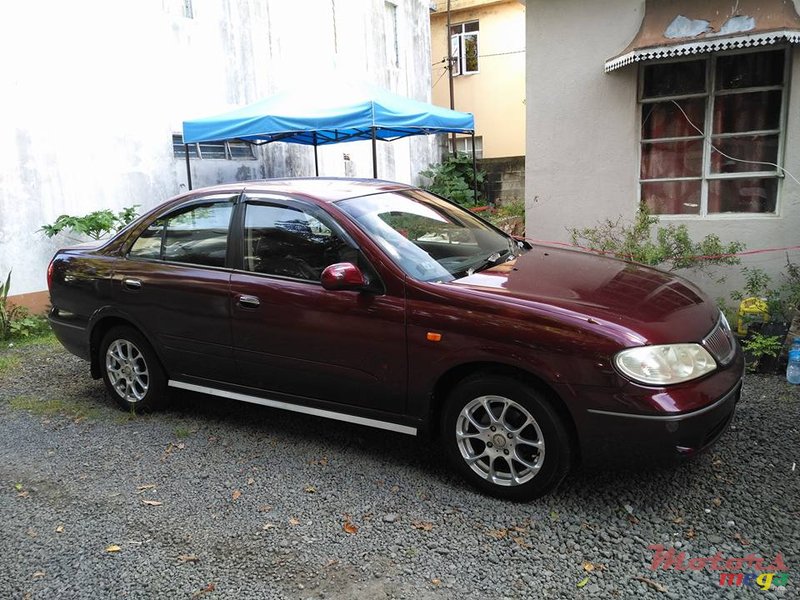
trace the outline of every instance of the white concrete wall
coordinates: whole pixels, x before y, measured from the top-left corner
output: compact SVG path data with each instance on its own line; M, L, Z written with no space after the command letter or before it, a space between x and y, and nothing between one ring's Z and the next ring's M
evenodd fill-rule
M527 115L526 216L528 236L542 240L569 241L568 228L590 226L605 218L632 217L638 205L639 141L640 108L637 103L637 65L629 65L606 75L603 70L605 60L618 54L638 32L644 9L644 0L605 0L602 5L578 0L527 0ZM699 239L710 233L717 233L723 241L740 240L750 249L800 244L800 187L788 177L783 182L777 216L728 215L702 218L662 217L662 223L686 224L693 237ZM784 167L800 180L800 95L800 49L793 48ZM787 258L782 252L744 257L742 264L764 268L777 281ZM738 267L724 269L730 275L724 285L691 273L681 272L699 281L713 296L724 295L741 285ZM796 263L800 261L800 251L791 254Z
M183 0L23 0L5 3L0 11L0 76L3 100L0 115L0 276L13 269L12 295L45 290L45 268L54 251L69 242L64 234L49 240L36 231L62 214L82 215L94 210L140 204L143 211L186 189L184 162L173 158L171 133L180 132L182 120L212 114L259 99L295 82L331 73L370 81L422 101L430 98L430 56L429 7L425 0L397 0L400 65L388 60L384 24L385 0L193 0L194 19L183 17ZM277 143L263 148L257 161L202 160L192 162L194 187L248 178L313 175L313 149ZM434 139L422 137L379 145L379 177L409 182L436 157ZM371 143L359 142L320 149L320 174L372 177Z

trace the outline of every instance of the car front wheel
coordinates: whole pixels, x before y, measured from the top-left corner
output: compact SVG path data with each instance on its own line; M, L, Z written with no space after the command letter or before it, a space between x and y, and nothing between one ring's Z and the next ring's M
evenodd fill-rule
M144 412L154 409L161 400L166 390L166 378L159 362L149 343L138 331L130 327L114 327L106 333L100 347L100 360L104 382L110 394L123 409Z
M523 501L534 499L554 489L563 479L569 470L571 459L570 439L561 419L545 395L530 385L509 377L490 374L479 374L466 379L456 386L449 396L442 424L444 444L451 463L473 485L490 494L505 499Z

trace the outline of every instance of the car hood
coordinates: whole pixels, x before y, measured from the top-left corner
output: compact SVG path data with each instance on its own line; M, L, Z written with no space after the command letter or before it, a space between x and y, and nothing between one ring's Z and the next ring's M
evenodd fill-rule
M700 289L684 279L662 271L637 264L580 251L537 245L533 249L513 260L446 284L518 304L527 305L542 313L552 313L589 320L612 330L633 344L651 344L699 341L712 330L719 317L719 310Z

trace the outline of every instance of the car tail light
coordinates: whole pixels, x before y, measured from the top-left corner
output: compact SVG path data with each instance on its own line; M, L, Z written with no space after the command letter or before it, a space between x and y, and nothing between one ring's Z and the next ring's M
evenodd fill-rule
M55 256L50 262L47 269L47 282L48 290L52 290L52 280L53 276L54 266Z

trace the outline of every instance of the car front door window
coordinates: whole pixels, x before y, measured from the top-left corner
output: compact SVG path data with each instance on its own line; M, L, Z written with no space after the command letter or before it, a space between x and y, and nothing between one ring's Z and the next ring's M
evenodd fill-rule
M358 263L358 251L347 243L330 227L310 213L297 208L270 204L249 204L246 209L244 235L245 269L251 272L316 282L320 280L322 271L331 264L343 262Z

